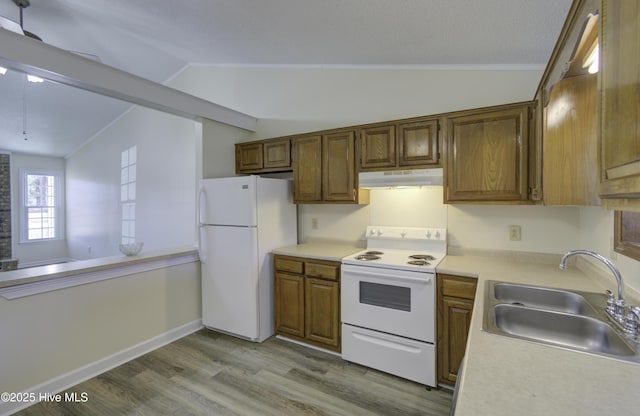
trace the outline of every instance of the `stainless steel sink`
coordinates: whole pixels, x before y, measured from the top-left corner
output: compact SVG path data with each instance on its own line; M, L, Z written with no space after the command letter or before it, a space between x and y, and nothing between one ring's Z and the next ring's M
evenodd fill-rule
M501 302L525 306L546 309L568 313L594 316L598 314L596 309L593 304L597 307L606 307L606 302L607 298L605 294L576 292L566 290L527 285L499 282L493 282L491 291L494 299ZM590 297L590 301L586 299Z
M506 333L520 338L533 339L541 342L583 351L620 356L632 356L636 353L629 344L608 324L595 318L567 313L503 304L498 304L493 307L495 327Z
M625 336L621 328L605 314L607 295L597 293L548 288L545 287L493 281L488 281L486 290L483 325L483 330L496 334L563 348L635 362L640 362L639 345Z

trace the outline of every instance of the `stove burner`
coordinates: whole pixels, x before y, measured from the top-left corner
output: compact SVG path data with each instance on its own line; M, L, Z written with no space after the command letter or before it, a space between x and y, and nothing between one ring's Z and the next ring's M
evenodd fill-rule
M366 254L359 255L355 257L356 260L369 261L373 260L377 260L381 258L381 257L378 256L373 254L369 254L365 253Z
M363 254L368 255L380 255L384 254L383 252L379 251L368 251Z
M411 260L413 261L408 261L407 263L412 265L423 266L427 266L431 264L424 260Z
M423 260L428 260L432 261L437 259L434 256L426 254L413 254L415 255L411 255L408 257L412 259Z

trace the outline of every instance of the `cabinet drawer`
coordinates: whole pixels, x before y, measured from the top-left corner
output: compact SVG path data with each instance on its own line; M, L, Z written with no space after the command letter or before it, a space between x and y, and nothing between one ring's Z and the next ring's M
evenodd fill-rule
M442 295L445 296L474 300L475 296L477 281L477 279L457 277L442 277L441 286Z
M285 271L300 274L304 273L304 263L301 261L276 257L275 260L275 269L281 271Z
M306 262L305 267L306 271L305 274L310 277L314 277L332 280L338 280L339 272L339 264L325 264Z

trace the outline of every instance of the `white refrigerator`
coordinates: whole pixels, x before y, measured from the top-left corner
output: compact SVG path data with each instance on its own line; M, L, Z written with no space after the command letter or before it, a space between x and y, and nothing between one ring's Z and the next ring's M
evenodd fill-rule
M246 176L201 180L199 190L199 253L201 262L203 326L256 342L262 342L274 334L274 281L271 251L276 248L297 243L297 224L296 207L292 200L292 184L290 180L262 178L258 176Z

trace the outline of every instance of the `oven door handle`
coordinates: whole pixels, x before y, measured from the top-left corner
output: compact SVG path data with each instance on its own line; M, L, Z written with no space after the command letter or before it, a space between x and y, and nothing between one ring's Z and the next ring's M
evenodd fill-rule
M408 281L420 283L430 283L432 280L433 274L429 273L425 273L425 278L418 278L406 276L398 276L391 274L381 273L373 271L364 271L343 267L342 274L342 279L348 278L351 274L363 276L368 277L380 277L386 279L391 279L401 281Z

